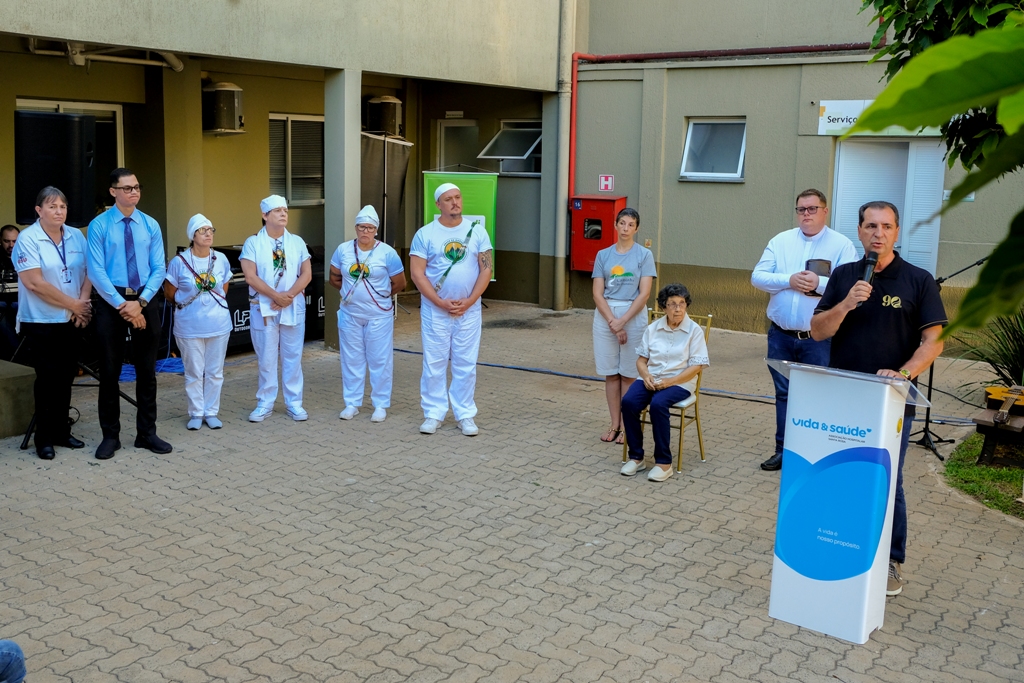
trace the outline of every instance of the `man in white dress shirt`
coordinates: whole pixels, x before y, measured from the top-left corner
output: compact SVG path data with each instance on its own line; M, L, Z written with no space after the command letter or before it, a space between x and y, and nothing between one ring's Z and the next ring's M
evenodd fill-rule
M776 235L768 244L752 273L751 282L753 286L772 295L766 312L771 323L768 335L768 358L828 367L831 341L814 341L810 335L810 321L816 305L828 282L828 275L838 266L858 259L855 248L850 240L826 226L828 211L826 197L821 191L811 188L797 195L796 210L799 226ZM779 470L782 464L789 379L770 368L776 395L776 426L774 455L760 465L763 470Z

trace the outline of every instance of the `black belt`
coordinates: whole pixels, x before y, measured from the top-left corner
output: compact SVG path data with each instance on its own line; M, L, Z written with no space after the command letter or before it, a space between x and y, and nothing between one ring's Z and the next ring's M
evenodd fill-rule
M786 335L801 340L811 339L811 333L808 331L799 331L789 330L782 328L773 322L771 327Z
M114 288L121 296L127 300L137 300L141 294L141 290L135 290L131 288L127 287L119 287L115 286Z

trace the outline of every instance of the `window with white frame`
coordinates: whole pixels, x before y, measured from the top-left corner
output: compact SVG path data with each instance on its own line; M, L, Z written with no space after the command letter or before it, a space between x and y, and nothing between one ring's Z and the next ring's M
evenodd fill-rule
M680 180L714 182L742 182L744 178L745 146L746 140L746 121L742 118L720 118L716 119L689 119L680 172Z
M510 175L539 177L541 172L542 130L540 120L503 120L499 131L488 143L476 158L499 160L501 175Z
M324 117L318 116L271 114L269 124L270 192L284 196L290 206L305 206L324 204Z

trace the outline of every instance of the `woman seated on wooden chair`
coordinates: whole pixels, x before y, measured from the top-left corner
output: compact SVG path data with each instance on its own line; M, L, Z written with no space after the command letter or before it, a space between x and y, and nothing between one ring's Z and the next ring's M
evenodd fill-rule
M672 455L670 445L670 408L689 397L695 389L699 372L709 366L707 347L702 328L687 316L687 309L691 302L691 295L685 285L674 283L661 288L657 299L659 307L665 311L665 315L647 326L637 350L638 355L637 366L639 377L630 387L622 399L622 418L628 446L629 459L620 470L621 475L632 476L645 469L641 415L647 407L654 437L656 466L649 472L648 479L652 481L664 481L672 475Z

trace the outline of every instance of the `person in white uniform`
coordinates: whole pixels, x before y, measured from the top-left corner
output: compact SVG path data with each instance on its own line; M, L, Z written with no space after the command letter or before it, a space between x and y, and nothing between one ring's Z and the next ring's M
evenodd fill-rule
M421 329L423 352L423 367L421 379L421 405L426 419L420 426L420 433L433 434L445 418L450 403L459 427L464 435L471 436L479 433L474 419L478 411L474 399L477 361L481 334L481 297L490 282L493 265L490 239L482 223L462 218L462 197L459 188L450 182L438 186L434 196L440 216L417 231L410 248L410 276L421 295ZM450 387L446 388L449 359L452 377Z
M331 259L329 273L330 285L339 290L341 301L338 313L340 359L345 407L338 417L348 420L356 416L363 401L367 368L369 368L373 411L371 422L383 422L390 404L393 376L394 305L392 295L404 289L406 281L402 259L392 247L376 239L379 217L373 206L367 204L355 218L356 239L340 244Z
M211 429L221 429L222 423L218 418L225 357L232 324L226 296L232 274L229 262L225 255L212 249L215 229L210 221L200 213L188 220L187 231L190 247L172 258L167 267L164 288L166 299L175 305L173 332L183 361L189 417L187 429L199 430L204 420Z
M240 262L250 293L250 331L259 366L259 379L256 408L248 415L251 422L261 422L271 414L278 394L278 359L280 355L281 378L286 411L293 420L304 421L309 416L302 406L303 394L303 379L301 360L305 329L306 304L304 290L311 280L310 254L304 241L298 236L287 231L288 211L286 200L279 195L272 195L261 201L264 227L245 241L240 257Z

